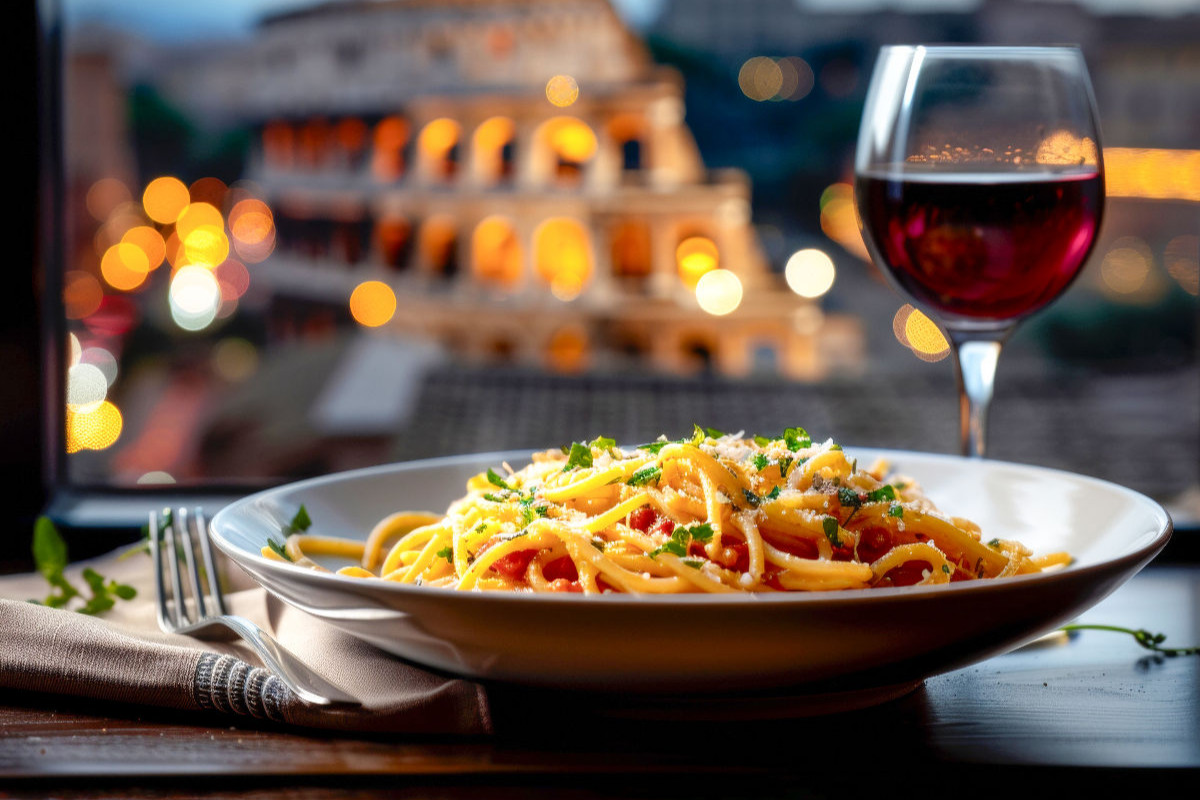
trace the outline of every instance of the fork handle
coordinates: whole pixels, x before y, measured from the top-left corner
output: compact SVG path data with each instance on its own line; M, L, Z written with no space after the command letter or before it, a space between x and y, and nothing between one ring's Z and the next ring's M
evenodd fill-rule
M360 701L327 681L283 647L254 623L244 617L233 615L207 618L189 629L194 630L215 625L221 625L231 630L247 643L263 661L264 665L298 696L307 703L321 705L343 704L360 706Z

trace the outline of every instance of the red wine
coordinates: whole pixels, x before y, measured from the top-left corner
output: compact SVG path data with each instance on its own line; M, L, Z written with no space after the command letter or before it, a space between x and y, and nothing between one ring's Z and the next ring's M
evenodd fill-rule
M1103 181L1097 172L1078 174L1036 174L864 175L857 178L856 191L864 234L878 261L915 300L947 314L978 319L1008 320L1029 314L1056 298L1075 279L1092 247L1103 209Z

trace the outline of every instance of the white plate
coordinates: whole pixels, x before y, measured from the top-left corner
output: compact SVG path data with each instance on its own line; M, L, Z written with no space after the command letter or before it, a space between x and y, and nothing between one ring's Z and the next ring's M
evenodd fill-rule
M1063 571L1005 579L934 586L787 594L645 596L463 592L344 577L263 558L259 550L304 504L313 521L313 532L363 538L380 518L400 509L441 511L463 493L468 476L505 461L519 468L530 453L495 453L388 465L297 482L249 496L219 511L210 522L215 543L278 598L407 660L465 676L545 687L686 695L700 691L781 690L814 694L867 693L869 703L913 686L926 677L998 655L1059 626L1105 597L1139 570L1166 545L1172 521L1157 502L1111 483L1054 470L940 455L848 448L864 464L881 455L897 470L917 479L943 511L978 521L987 537L1016 538L1041 553L1067 549L1076 561Z

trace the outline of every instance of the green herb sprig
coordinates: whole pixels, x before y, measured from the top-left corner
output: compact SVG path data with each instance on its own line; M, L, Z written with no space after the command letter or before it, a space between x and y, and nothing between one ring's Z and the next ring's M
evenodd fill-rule
M65 569L69 562L67 545L50 519L42 515L35 523L32 551L36 569L51 586L52 590L42 601L30 600L35 603L55 608L65 608L74 598L84 598L81 592L65 578ZM107 579L90 567L85 567L81 573L90 594L76 610L81 613L92 615L103 613L114 606L117 599L130 600L138 594L134 587Z
M1193 655L1200 655L1200 646L1196 646L1179 648L1162 646L1167 636L1162 633L1153 633L1144 629L1134 629L1118 626L1098 624L1069 624L1061 627L1062 632L1070 632L1088 630L1113 632L1127 634L1133 637L1137 644L1146 649L1167 657L1173 657Z

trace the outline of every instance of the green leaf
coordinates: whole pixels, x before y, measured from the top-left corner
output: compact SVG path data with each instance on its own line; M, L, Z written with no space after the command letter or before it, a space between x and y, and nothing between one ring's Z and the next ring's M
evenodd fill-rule
M776 500L780 495L783 488L779 485L775 485L772 489L768 494L764 496L763 500Z
M692 541L706 542L711 541L713 534L712 526L708 522L687 527L676 527L667 542L649 553L652 558L664 552L676 555L682 558L687 555L688 544Z
M568 459L562 471L565 472L580 468L591 468L593 465L593 459L591 449L589 446L583 443L576 442L571 444L568 454Z
M45 516L41 516L36 520L33 538L32 549L36 570L49 580L53 575L60 575L68 563L67 546L51 520Z
M105 581L104 577L91 568L83 568L82 576L88 586L94 594L100 592L106 592Z
M782 458L779 463L781 478L786 478L788 470L793 462L793 457L787 456ZM803 463L803 459L801 461L797 463Z
M694 431L690 443L697 447L704 443L707 437L706 431L698 425L694 425Z
M453 561L453 548L450 546L446 546L440 550L436 553L437 557L443 558L448 561Z
M786 428L782 437L789 450L795 451L809 447L812 445L811 437L805 429L800 427Z
M608 451L614 449L616 446L616 442L613 438L598 436L589 443L589 447L603 451Z
M130 600L136 597L137 591L135 587L113 581L109 585L110 591L122 600Z
M764 470L771 462L769 458L763 453L756 453L752 456L751 460L753 464L758 471Z
M753 441L760 447L765 447L769 445L772 440L770 438L760 435L753 435Z
M1117 626L1098 624L1068 624L1059 629L1068 632L1088 630L1114 632L1127 634L1132 636L1139 646L1168 657L1173 657L1193 655L1200 655L1200 646L1177 648L1161 646L1167 637L1162 633L1152 633L1145 629L1133 629Z
M715 439L720 439L727 435L726 433L717 429L710 427L704 429L708 437Z
M487 479L490 484L509 491L513 491L512 487L497 473L492 468L488 468L486 475Z
M298 532L304 532L312 525L312 521L304 505L302 503L299 508L291 520L285 533Z
M627 485L634 486L642 486L652 482L657 483L661 476L662 472L661 467L657 465L650 465L634 472L626 482Z
M890 485L885 485L868 493L867 498L867 502L880 502L886 500L893 501L897 499L897 495L895 489Z
M902 518L904 514L904 510L902 506L898 505L893 505L889 507L888 514L889 516L897 518Z
M840 547L842 543L839 536L839 524L836 518L828 516L823 519L822 526L824 534L835 547Z
M289 562L293 561L292 557L288 554L284 546L273 539L268 539L267 544L275 553L285 560Z
M857 491L847 487L838 488L837 494L839 499L839 503L844 507L857 508L861 506L862 501Z

